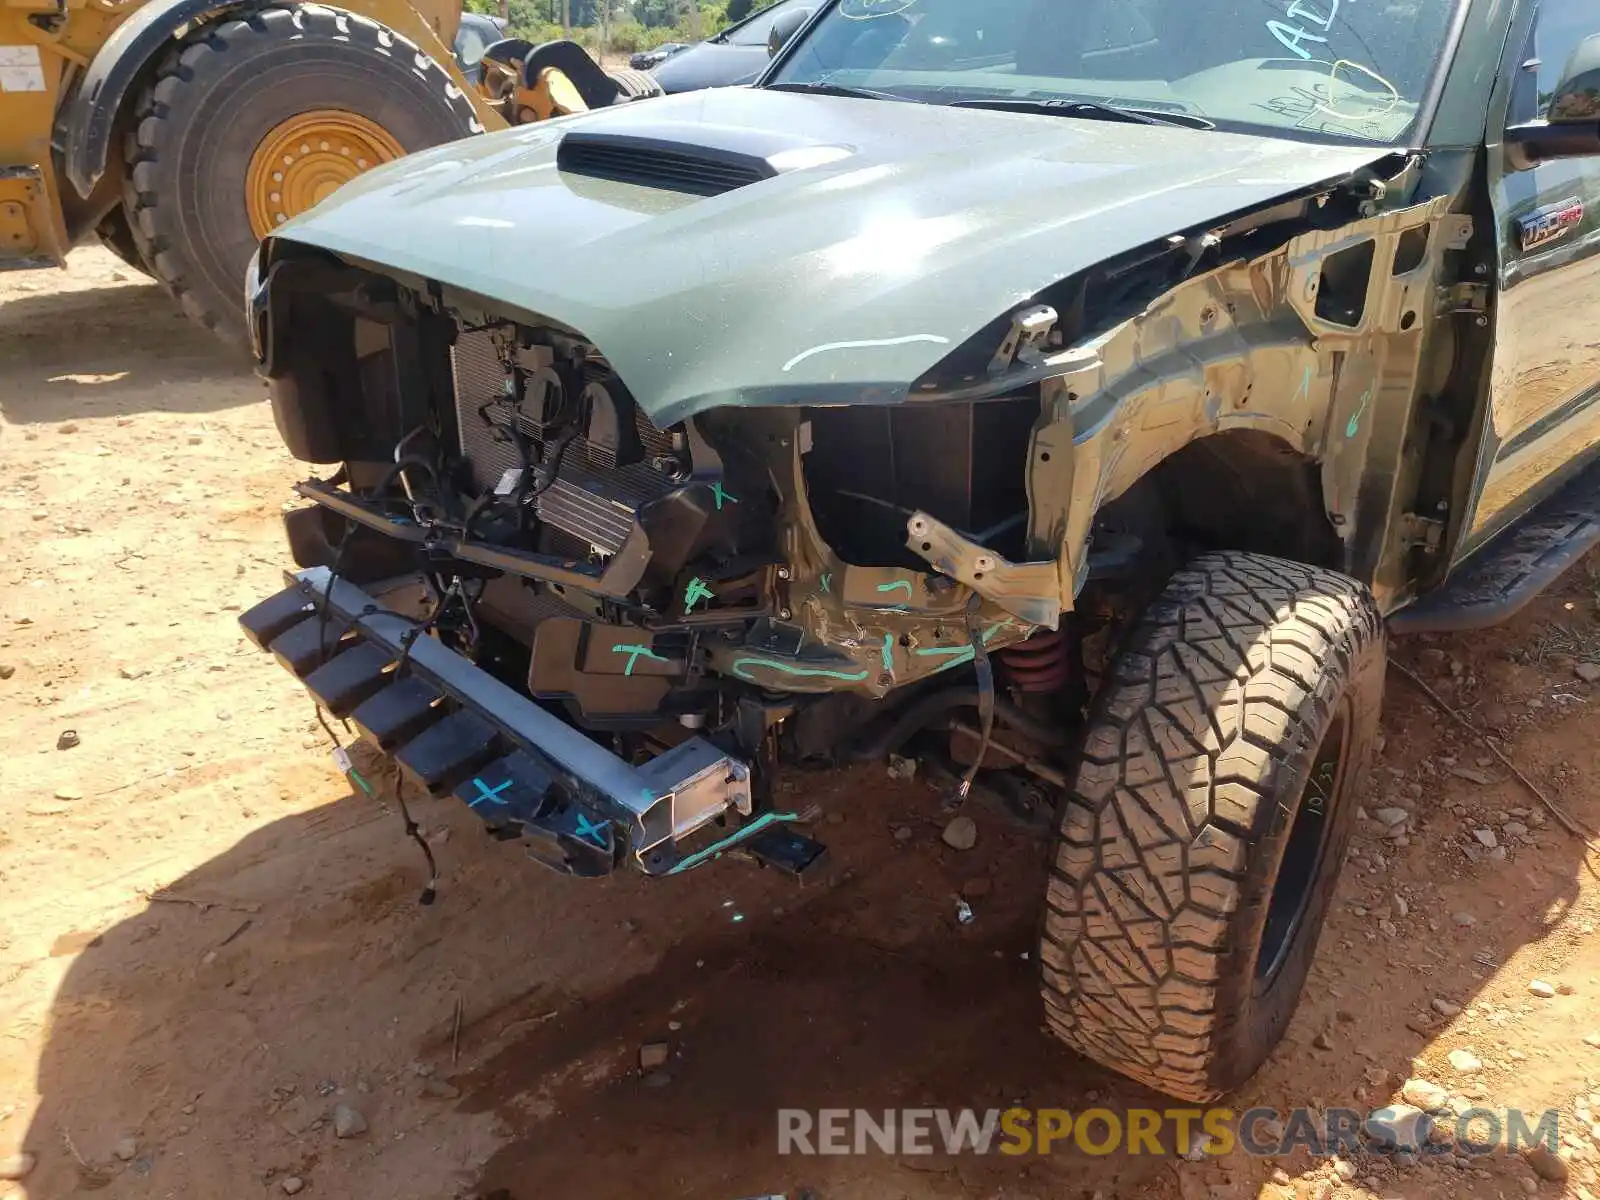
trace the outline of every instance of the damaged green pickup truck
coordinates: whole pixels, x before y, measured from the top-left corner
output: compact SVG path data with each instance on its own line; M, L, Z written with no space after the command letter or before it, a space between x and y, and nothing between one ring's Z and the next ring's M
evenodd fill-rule
M1476 629L1505 618L1600 540L1600 9L1588 0L835 0L787 26L761 83L635 104L444 146L369 173L264 242L247 282L249 322L284 441L299 460L338 467L298 487L308 506L288 516L293 584L241 618L246 631L423 788L460 800L539 862L577 877L628 867L668 877L731 854L802 875L824 850L773 802L774 770L914 754L943 766L953 806L977 794L1057 812L1040 952L1047 1023L1073 1048L1172 1095L1205 1100L1249 1078L1283 1034L1315 951L1377 729L1388 632Z

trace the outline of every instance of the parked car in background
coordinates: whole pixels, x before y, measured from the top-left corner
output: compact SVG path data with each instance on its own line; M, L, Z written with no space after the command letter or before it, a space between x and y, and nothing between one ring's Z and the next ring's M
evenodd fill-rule
M690 48L688 43L669 42L649 50L632 55L630 65L633 69L642 70L653 69L677 53Z
M718 87L751 84L758 78L770 61L769 42L776 23L788 13L808 14L817 7L817 0L780 0L708 40L689 47L662 62L651 71L668 94Z

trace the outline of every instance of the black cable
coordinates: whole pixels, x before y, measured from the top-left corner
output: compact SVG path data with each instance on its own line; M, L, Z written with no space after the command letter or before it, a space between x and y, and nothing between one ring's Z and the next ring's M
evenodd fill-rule
M405 833L418 844L424 855L429 871L428 881L419 897L419 904L426 906L432 905L437 898L439 871L435 857L427 840L422 836L420 827L413 818L404 799L402 783L397 779L394 790L394 796L404 822ZM351 761L347 750L327 719L321 704L314 704L318 721L333 743L335 759L348 779L369 797L376 798L376 791Z
M331 602L331 592L340 575L346 550L354 534L356 526L353 521L346 520L344 534L336 548L327 585L323 592L319 612L318 639L319 665L326 663L328 658L328 647L326 641L326 633Z
M562 433L548 447L545 459L536 471L537 484L533 491L522 503L535 500L551 488L557 480L564 457L569 447L579 434L577 427L573 426Z
M404 820L406 834L420 846L429 868L429 880L419 897L419 904L426 906L432 905L437 897L438 867L430 845L421 833L420 828L413 818L404 799L402 786L397 782L395 788L395 798Z
M434 627L442 616L452 598L461 597L459 577L456 577L440 597L427 617L414 623L401 637L401 654L396 664L394 674L396 679L401 678L408 663L412 649L416 641Z
M977 678L981 737L976 754L953 799L954 806L959 806L967 799L988 754L993 736L996 706L995 679L993 665L988 652L980 622L982 597L974 593L967 611L967 626L971 645L974 652L974 665Z

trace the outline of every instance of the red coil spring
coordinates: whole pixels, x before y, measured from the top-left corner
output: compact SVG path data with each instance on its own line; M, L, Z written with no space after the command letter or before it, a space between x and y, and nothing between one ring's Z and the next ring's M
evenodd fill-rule
M1065 631L1042 631L1024 642L996 653L1004 668L1006 677L1012 686L1022 692L1032 694L1054 693L1067 685L1072 673L1071 646Z

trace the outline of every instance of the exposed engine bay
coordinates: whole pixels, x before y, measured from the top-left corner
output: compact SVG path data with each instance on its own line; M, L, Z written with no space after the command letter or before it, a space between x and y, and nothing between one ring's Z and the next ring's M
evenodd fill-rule
M303 286L274 287L272 320L294 320L295 340L263 340L281 432L300 458L346 463L335 475L297 485L314 505L288 518L297 563L325 571L323 587L357 584L441 643L630 760L643 762L690 737L706 738L751 768L755 812L777 762L825 764L882 759L932 729L951 792L965 794L987 767L1023 817L1042 818L1049 806L1036 785L1058 786L1064 775L1050 757L1065 746L1085 696L1077 630L1070 637L1034 597L989 599L928 564L935 538L954 536L995 550L995 572L1025 556L1028 529L1027 460L1042 408L1037 387L978 401L893 407L717 409L658 429L597 348L574 331L452 309L393 281L323 260L291 261ZM1035 330L1000 330L990 355L1030 354L1055 322L1029 311ZM342 361L316 344L338 340L364 350L339 377L303 367ZM314 391L335 386L362 404L327 405Z

